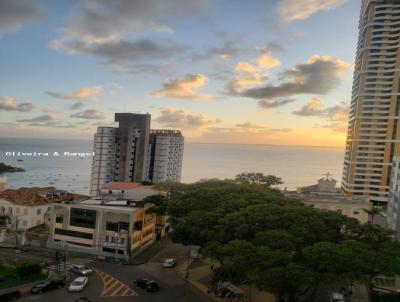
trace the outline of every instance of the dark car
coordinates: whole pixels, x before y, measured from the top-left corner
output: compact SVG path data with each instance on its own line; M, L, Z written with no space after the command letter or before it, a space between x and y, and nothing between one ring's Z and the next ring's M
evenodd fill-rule
M32 287L30 291L33 294L41 294L41 293L55 289L62 288L65 284L66 283L62 280L47 280L39 283Z
M19 290L7 290L5 291L1 291L0 294L0 301L4 302L13 301L19 299L21 296L21 294Z
M142 278L135 280L136 287L137 286L141 288L144 289L149 292L156 292L160 290L160 286L159 285L156 281L147 279L145 278Z
M148 285L149 280L144 278L142 278L135 280L135 282L136 286L141 287L139 288L146 289L147 287L147 283Z
M152 280L147 283L146 291L149 292L156 292L160 290L160 286L156 281Z
M76 300L74 301L77 302L91 302L91 300L89 298L85 297L81 297Z

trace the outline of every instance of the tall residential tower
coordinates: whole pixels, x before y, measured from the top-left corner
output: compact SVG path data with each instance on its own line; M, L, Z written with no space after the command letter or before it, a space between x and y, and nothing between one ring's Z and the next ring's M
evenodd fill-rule
M391 165L393 157L400 155L399 107L400 101L400 0L363 0L361 10L359 25L359 34L353 83L351 103L342 184L343 191L348 195L356 195L367 196L372 203L379 204L386 204L388 196L388 189Z
M118 122L119 127L98 127L97 132L94 137L94 155L92 165L90 195L97 195L102 186L107 183L112 181L129 182L139 182L149 180L155 182L162 182L166 181L179 182L181 177L182 161L183 155L184 139L180 131L174 130L150 130L151 115L147 114L115 113L115 121Z

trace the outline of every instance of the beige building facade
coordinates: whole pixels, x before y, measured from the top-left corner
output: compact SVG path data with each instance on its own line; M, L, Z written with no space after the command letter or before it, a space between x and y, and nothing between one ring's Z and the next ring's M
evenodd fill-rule
M400 131L399 127L400 89L400 0L363 0L361 10L359 24L359 34L354 74L350 112L342 182L342 190L349 196L365 196L370 201L376 204L386 205L388 197L389 176L393 157L400 155Z

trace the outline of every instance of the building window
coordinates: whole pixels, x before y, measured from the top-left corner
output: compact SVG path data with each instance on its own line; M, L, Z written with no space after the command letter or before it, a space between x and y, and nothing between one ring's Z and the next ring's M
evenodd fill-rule
M56 223L61 223L62 224L63 223L63 219L64 219L63 215L58 215L60 214L56 215Z
M16 213L19 214L20 214L20 208L16 208Z
M87 239L93 239L93 235L91 233L87 233L75 231L68 230L56 228L55 230L55 234L63 235L66 236L82 238Z
M24 211L24 215L28 215L28 209L24 209L23 213Z
M108 231L112 231L117 232L121 230L128 230L129 228L129 223L125 222L107 222L106 225L106 230Z
M70 221L70 225L79 227L90 228L94 229L95 228L96 220L96 212L95 210L91 210L76 208L71 208L71 210L70 215L71 213Z
M40 215L41 213L41 209L39 209L41 208L37 209L37 215Z
M27 221L25 220L23 220L23 227L26 227L27 225Z

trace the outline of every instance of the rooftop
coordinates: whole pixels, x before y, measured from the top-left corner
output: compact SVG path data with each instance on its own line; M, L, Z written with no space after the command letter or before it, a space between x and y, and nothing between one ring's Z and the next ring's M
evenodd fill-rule
M133 189L141 187L145 186L144 185L140 183L130 182L110 182L102 186L102 189Z
M80 207L80 206L84 207L88 207L98 209L105 209L114 211L133 212L137 211L138 210L143 209L144 204L139 204L125 200L104 201L100 199L89 199L76 203L70 203L66 204L67 206L74 207Z
M62 201L74 199L81 200L87 199L88 197L83 195L72 193L62 190L58 190L54 187L32 187L28 188L8 189L0 192L0 199L4 199L12 203L20 205L34 206L47 204L60 202Z

